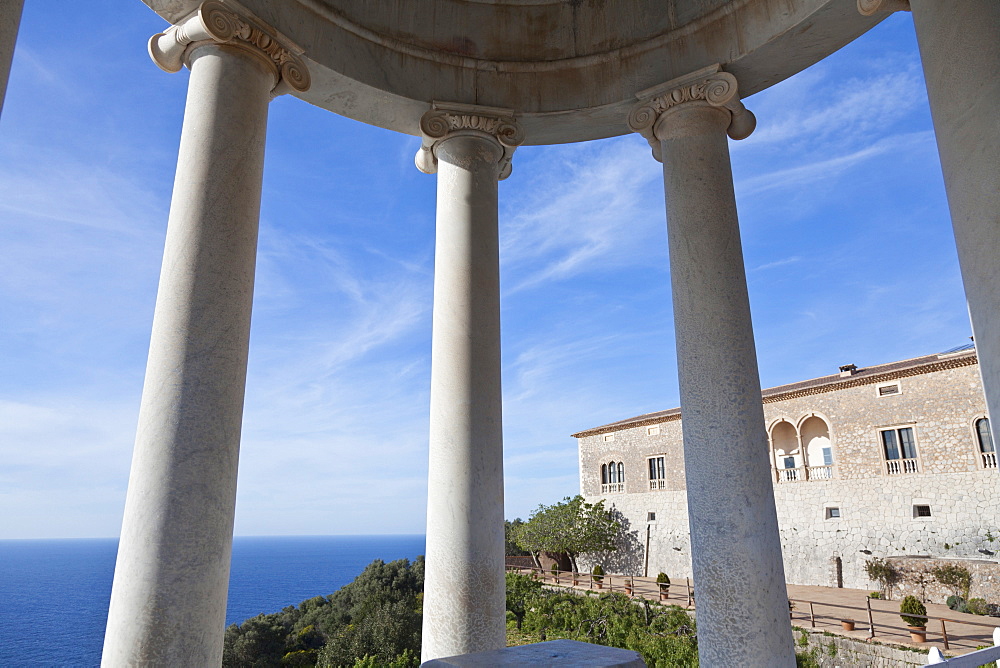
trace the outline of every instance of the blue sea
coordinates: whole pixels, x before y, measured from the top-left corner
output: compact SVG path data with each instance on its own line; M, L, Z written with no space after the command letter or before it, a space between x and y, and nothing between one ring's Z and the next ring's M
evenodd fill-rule
M99 666L117 547L117 539L84 540L0 540L0 668L27 666ZM424 553L425 539L423 535L400 536L237 537L234 541L226 625L263 613L271 613L316 595L327 595L354 579L372 560L414 559Z

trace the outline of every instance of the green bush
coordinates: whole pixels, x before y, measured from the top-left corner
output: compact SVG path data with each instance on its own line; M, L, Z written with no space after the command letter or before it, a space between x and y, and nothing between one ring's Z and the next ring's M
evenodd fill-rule
M602 582L604 573L603 567L599 564L594 566L592 572L594 582Z
M666 573L660 572L657 576L656 581L658 584L670 586L670 579Z
M949 609L958 611L960 607L964 608L966 604L966 600L963 597L956 595L947 596L946 603Z
M554 561L551 566L550 570L553 575L557 574L559 571L558 564Z
M874 599L881 599L881 593L877 591L870 592L869 597L869 598Z
M660 668L688 668L698 665L696 630L695 622L686 612L675 606L667 606L647 601L635 602L621 593L606 593L599 596L582 596L578 593L546 590L533 603L524 618L523 632L541 640L569 639L638 651L648 666Z
M918 599L915 596L909 595L905 597L900 606L900 617L908 626L921 627L926 627L927 620L923 617L911 616L914 615L926 615L927 611L925 605Z
M973 598L968 601L966 607L968 613L979 615L985 615L988 613L987 602L982 598Z

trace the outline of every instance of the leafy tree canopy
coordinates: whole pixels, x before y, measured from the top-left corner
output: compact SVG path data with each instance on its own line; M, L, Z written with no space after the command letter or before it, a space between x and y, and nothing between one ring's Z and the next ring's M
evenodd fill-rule
M594 504L586 503L581 495L565 497L563 501L550 506L540 505L525 523L515 528L515 540L518 545L531 553L537 563L537 554L542 551L567 553L572 563L574 571L578 571L577 558L580 554L616 550L616 538L622 530L619 524L604 507L604 500Z

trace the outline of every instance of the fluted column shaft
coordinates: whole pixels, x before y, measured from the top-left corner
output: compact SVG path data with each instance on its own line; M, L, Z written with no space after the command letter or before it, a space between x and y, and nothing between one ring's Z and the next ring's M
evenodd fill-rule
M749 303L726 132L739 139L752 132L754 121L736 97L736 81L727 73L701 74L692 80L665 85L666 93L634 111L630 123L650 140L663 164L676 342L693 569L698 608L699 655L702 666L795 666L795 660L788 618L787 599Z
M1000 263L997 258L1000 244L1000 75L1000 3L995 0L962 0L958 2L941 2L937 0L910 0L957 247L960 266L970 313L988 411L993 418L1000 419ZM994 422L993 433L999 433Z
M422 647L422 661L505 647L505 608L499 268L498 219L498 181L506 165L504 147L492 131L453 129L477 115L429 113L422 121L426 147L418 156L418 166L425 171L438 170L430 418L426 563ZM491 128L488 122L475 127Z
M182 59L191 71L146 373L102 659L103 666L208 666L221 664L236 492L237 470L246 374L268 104L279 77L279 68L246 40L220 41L203 28L209 23L217 29L236 17L218 3L205 3L200 17L151 40L151 53L164 70L179 68Z
M23 8L23 0L3 0L0 4L0 114L2 110L4 100L20 22Z

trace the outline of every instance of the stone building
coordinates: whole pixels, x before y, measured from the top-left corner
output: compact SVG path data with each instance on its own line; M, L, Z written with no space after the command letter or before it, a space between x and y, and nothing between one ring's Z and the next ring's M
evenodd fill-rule
M994 534L1000 524L1000 511L992 501L999 478L976 354L971 344L948 352L864 368L846 365L836 374L763 390L762 397L773 484L786 577L790 583L865 588L872 586L864 572L864 562L873 556L983 559L992 555ZM692 574L680 408L629 418L574 434L579 444L581 492L591 502L602 499L624 515L648 556L648 571L686 577ZM732 464L720 451L715 484L726 486ZM645 558L622 561L642 569Z
M635 132L647 140L663 173L674 320L685 437L684 468L689 487L693 568L699 591L699 655L702 666L795 666L773 489L768 483L757 365L728 141L751 135L757 120L741 100L806 69L898 11L912 11L986 397L993 413L1000 412L1000 293L997 289L996 248L1000 246L1000 133L996 121L1000 100L1000 4L993 0L620 0L582 3L551 0L425 0L418 2L344 0L144 0L165 22L147 44L152 61L166 72L190 71L178 159L102 661L104 666L221 664L269 102L287 94L331 112L421 139L416 168L436 176L437 188L423 660L497 649L505 646L498 182L509 175L518 146L587 141ZM779 496L843 484L840 526L850 526L849 482L869 490L872 481L838 469L837 458L852 452L833 409L814 405L830 431L831 469L792 453L792 440L812 436L821 425L790 409L776 436L801 479L778 484ZM925 453L899 460L899 480L984 476L973 471L939 474L940 460L925 452L924 423L909 428L901 416L888 423L904 453ZM671 511L684 517L679 452L668 459L667 434L681 423L660 415L663 494L677 497ZM4 93L23 0L0 2L0 98ZM624 452L606 454L615 464L615 486L628 490L645 462L628 460ZM885 478L878 457L869 453L857 465ZM904 375L899 396L880 399L888 404L911 394Z

